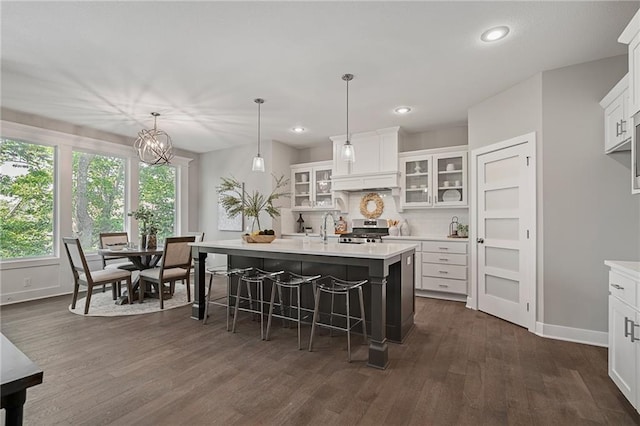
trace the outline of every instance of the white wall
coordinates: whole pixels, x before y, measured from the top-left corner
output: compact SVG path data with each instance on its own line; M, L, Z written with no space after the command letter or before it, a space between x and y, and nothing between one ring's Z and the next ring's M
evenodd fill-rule
M606 156L603 151L604 114L598 102L626 71L626 60L620 56L541 73L469 109L469 142L470 150L534 131L537 137L538 291L538 321L547 324L601 332L607 330L607 279L603 260L616 258L638 260L640 253L638 245L640 202L631 196L629 187L630 157L628 153Z

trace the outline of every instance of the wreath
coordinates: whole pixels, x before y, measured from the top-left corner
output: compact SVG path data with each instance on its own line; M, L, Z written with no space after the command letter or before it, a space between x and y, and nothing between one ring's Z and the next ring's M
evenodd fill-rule
M376 193L370 193L363 196L360 203L360 211L363 216L369 219L375 219L381 216L384 209L384 203L381 197ZM369 202L374 202L376 207L375 210L369 211L368 206Z

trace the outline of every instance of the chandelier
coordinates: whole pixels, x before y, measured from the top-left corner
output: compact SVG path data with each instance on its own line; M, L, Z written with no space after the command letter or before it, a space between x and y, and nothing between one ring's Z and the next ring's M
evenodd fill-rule
M161 115L155 111L150 114L154 117L154 125L152 130L143 129L139 132L137 138L134 143L134 148L136 149L139 159L143 162L152 165L164 165L169 164L174 155L171 137L165 132L157 128L157 118Z

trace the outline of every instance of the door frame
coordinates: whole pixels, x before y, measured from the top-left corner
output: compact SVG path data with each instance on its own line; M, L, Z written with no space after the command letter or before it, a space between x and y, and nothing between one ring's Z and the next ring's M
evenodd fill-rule
M525 245L532 261L522 266L523 272L531 283L530 290L527 296L529 300L529 309L527 317L527 329L535 334L537 314L537 203L537 146L536 131L475 149L471 151L470 172L470 225L469 241L470 249L470 271L471 275L470 294L467 299L467 307L478 311L478 251L477 247L478 211L478 183L476 178L478 170L478 156L515 146L524 144L528 147L527 154L529 158L529 166L531 171L528 175L528 183L531 190L527 201L530 209L530 222L527 227L529 231L529 244Z

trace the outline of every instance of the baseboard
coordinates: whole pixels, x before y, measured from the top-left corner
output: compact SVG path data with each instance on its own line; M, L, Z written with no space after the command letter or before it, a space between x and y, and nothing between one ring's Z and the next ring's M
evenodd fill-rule
M415 294L416 297L425 297L446 300L461 302L466 302L467 296L465 295L451 293L447 293L435 291L424 290L416 289Z
M603 347L608 347L608 333L604 332L556 325L546 324L540 322L536 322L536 327L535 334L536 334L542 337L554 339Z

